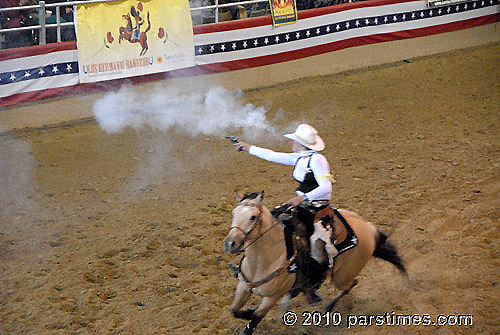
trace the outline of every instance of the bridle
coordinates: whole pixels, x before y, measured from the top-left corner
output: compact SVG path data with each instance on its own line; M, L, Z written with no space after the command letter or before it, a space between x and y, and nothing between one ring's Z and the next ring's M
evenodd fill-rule
M249 289L253 289L266 283L272 280L284 272L295 260L297 254L294 254L293 257L288 260L282 265L277 269L272 272L264 278L260 280L254 281L250 281L244 274L241 268L241 264L245 256L241 259L240 264L236 269ZM244 235L241 245L244 245L248 237L255 228L260 224L261 220L261 216L263 212L261 203L244 203L240 202L237 206L247 206L256 207L259 209L259 213L255 220L253 226L246 232L238 226L231 226L230 231L234 228L242 232ZM262 233L256 238L247 244L244 248L240 248L238 253L244 252L247 248L259 240L263 236L279 224L278 220L275 220L275 222L272 226Z
M251 228L247 231L246 231L239 227L234 225L231 226L229 231L236 229L242 232L244 236L240 244L243 245L247 242L248 235L249 236L257 226L259 226L262 221L261 216L263 212L262 209L262 205L259 203L243 203L241 202L236 205L236 207L240 206L244 206L255 207L259 209L259 213L254 222ZM277 222L268 229L262 233L238 252L242 252L246 250L250 246L259 240L263 236L272 229L279 223Z

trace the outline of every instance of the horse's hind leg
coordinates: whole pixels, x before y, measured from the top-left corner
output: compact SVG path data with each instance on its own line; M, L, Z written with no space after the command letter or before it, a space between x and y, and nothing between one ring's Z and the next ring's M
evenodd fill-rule
M331 312L333 308L336 304L340 298L349 293L352 288L357 285L357 280L354 280L349 288L345 290L340 291L326 306L324 311Z
M140 44L142 48L141 53L140 51L140 56L146 55L145 54L148 50L147 36L143 33L141 33L140 40Z
M140 56L144 56L148 50L148 45L146 44L142 49L140 53Z

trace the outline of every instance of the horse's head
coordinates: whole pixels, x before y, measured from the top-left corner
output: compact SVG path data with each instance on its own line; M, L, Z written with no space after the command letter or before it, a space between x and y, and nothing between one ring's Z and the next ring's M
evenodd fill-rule
M252 239L253 235L257 233L255 228L259 226L261 220L262 208L262 204L264 196L264 192L263 191L259 193L254 193L242 196L237 192L237 199L240 201L233 210L232 215L233 215L231 227L224 241L225 251L229 253L236 253L240 252L243 245L248 239Z

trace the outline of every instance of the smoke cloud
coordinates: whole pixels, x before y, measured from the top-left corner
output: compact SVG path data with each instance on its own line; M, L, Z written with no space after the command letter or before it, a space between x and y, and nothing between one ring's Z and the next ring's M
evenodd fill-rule
M175 88L157 86L151 93L147 94L131 87L125 87L116 92L109 94L94 104L94 114L101 127L108 133L118 133L128 126L138 130L145 127L165 131L173 129L194 137L202 135L209 136L222 136L230 132L241 130L246 138L254 138L260 134L275 135L276 131L266 117L267 110L264 106L257 107L252 104L242 104L242 91L230 91L222 87L213 87L203 91L185 91Z
M136 194L175 174L175 179L182 183L187 168L203 168L209 161L216 160L214 151L204 156L190 157L187 163L176 151L176 133L195 138L202 136L212 136L222 138L228 134L241 136L245 141L284 139L268 119L266 108L243 102L243 94L239 90L231 91L220 86L203 88L199 81L194 88L167 86L163 82L148 91L137 87L123 87L119 91L110 93L95 103L93 112L101 128L109 134L118 133L129 127L138 131L139 141L137 150L142 154L134 176L129 179L123 191L128 194ZM143 129L150 129L162 132L164 134L144 133L139 131ZM273 122L279 121L274 117Z
M0 216L4 218L9 215L14 216L23 216L27 214L32 215L35 213L34 208L32 178L35 169L36 163L31 151L31 145L23 141L10 138L5 139L0 138L0 174ZM0 232L10 229L16 228L0 219Z
M0 137L0 242L0 258L7 256L11 257L24 256L28 253L38 254L44 251L46 247L43 242L47 239L47 232L41 229L40 223L51 216L50 210L38 202L37 192L33 184L33 176L37 163L33 155L31 145L25 141L9 137ZM7 241L12 241L8 248L4 248Z

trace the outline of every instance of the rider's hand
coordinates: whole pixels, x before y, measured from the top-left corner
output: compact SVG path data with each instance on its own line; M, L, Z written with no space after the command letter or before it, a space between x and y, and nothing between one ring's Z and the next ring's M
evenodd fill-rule
M237 148L238 151L249 151L251 145L245 142L240 141L238 142L233 144L234 147Z
M293 205L293 206L297 206L299 204L304 201L304 197L302 196L296 196L298 197L294 197L287 201L287 203Z

